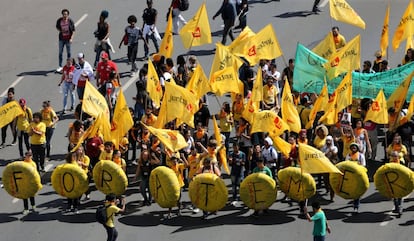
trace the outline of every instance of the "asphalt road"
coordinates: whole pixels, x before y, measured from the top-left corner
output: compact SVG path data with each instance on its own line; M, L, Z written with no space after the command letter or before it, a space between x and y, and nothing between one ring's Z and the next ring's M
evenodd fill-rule
M33 110L39 110L43 100L50 100L56 110L61 110L62 103L57 84L61 76L53 73L57 66L57 33L54 26L62 8L68 8L71 12L70 17L78 23L71 53L84 52L88 61L93 62L94 58L93 45L95 40L93 36L101 9L108 9L112 43L117 46L123 34L123 28L127 25L126 18L133 13L139 18L138 26L142 24L140 17L145 6L145 1L120 0L116 1L104 0L75 1L49 0L3 0L0 10L0 84L0 97L11 86L15 86L17 98L24 97ZM120 234L118 240L224 240L256 241L277 240L295 241L312 239L312 224L298 217L299 211L297 205L290 206L279 201L272 206L269 214L257 219L249 217L252 212L239 205L235 208L228 206L206 221L200 219L201 214L194 215L188 210L184 210L183 216L167 220L162 217L167 213L156 204L149 207L141 206L141 196L133 183L127 192L127 215L119 216L116 225ZM21 215L22 201L9 196L4 190L0 190L0 220L1 240L10 241L30 240L35 241L105 240L105 231L94 219L95 208L105 196L97 191L92 193L92 200L82 203L79 215L62 215L63 199L54 192L50 184L50 174L55 166L61 164L67 147L66 131L74 116L68 113L59 123L53 138L52 157L46 165L47 172L42 178L43 188L36 197L39 214ZM339 26L341 32L348 40L361 33L361 60L372 60L378 47L387 1L373 0L347 0L366 22L367 29L363 30L330 19L328 6L321 7L323 11L318 16L310 13L313 1L298 0L280 1L250 1L248 24L253 31L258 31L268 23L272 23L284 54L283 58L277 58L278 69L283 70L286 61L294 56L297 41L311 48L322 39L333 26ZM363 197L359 215L351 215L352 205L338 196L329 206L323 191L315 197L322 202L333 229L332 234L328 235L328 240L362 240L366 241L413 240L410 228L414 223L414 212L413 199L410 195L404 202L405 211L400 219L391 213L392 202L380 196L371 182L371 187ZM125 93L129 105L134 105L131 97L135 95L134 78L129 77L129 67L123 61L126 55L126 47L112 55L119 64ZM206 73L209 73L215 44L192 48L192 53L197 56ZM391 37L407 5L409 0L393 0L391 5L390 24ZM0 173L8 162L19 158L17 146L8 146L0 151ZM154 6L159 11L158 30L164 33L166 12L170 1L155 1ZM389 60L391 68L397 66L403 57L405 42L397 52L389 51ZM221 18L210 21L214 44L221 39ZM207 9L210 19L220 6L222 0L208 0ZM193 0L188 11L182 14L188 21L196 11L202 0ZM174 58L179 54L187 52L183 47L179 36L174 36ZM216 113L219 105L215 98L209 98L209 104L212 113ZM380 163L374 162L370 164L371 174ZM143 56L142 41L139 46L138 57ZM183 192L183 202L188 202L188 194ZM11 143L11 134L8 133L7 143Z

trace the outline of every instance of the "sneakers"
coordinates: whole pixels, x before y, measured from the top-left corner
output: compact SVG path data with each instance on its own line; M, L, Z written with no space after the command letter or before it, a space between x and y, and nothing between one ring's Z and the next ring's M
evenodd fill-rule
M61 73L63 69L63 68L59 66L56 70L56 72Z
M23 210L22 214L25 215L26 215L30 212L28 211L30 210L27 209Z
M132 160L132 165L133 165L137 166L138 164L136 160L134 160L133 162Z
M15 140L10 144L13 146L15 146L17 143L17 141Z
M196 214L201 211L200 210L199 208L195 208L192 210L193 214Z
M235 201L231 202L232 207L233 206L236 206L238 202L236 201Z
M36 206L34 204L31 209L31 212L36 212Z
M0 149L4 148L5 147L6 147L5 143L4 142L0 144Z
M74 109L73 105L72 107L71 105L70 111L73 111Z
M79 210L76 208L72 210L74 214L79 214Z

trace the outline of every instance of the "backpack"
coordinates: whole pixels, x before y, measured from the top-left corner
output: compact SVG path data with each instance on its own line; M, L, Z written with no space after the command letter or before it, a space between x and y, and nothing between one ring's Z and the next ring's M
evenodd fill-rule
M178 7L180 11L184 11L188 10L189 6L189 0L180 0L179 7Z
M106 211L108 207L104 205L103 205L99 207L98 207L96 211L96 216L95 214L96 220L97 222L102 224L105 225L108 220L108 217Z

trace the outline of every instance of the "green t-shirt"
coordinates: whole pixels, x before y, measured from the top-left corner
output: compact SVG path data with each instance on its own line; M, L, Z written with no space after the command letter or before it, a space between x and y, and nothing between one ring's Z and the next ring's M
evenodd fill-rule
M311 218L311 219L314 223L313 234L315 236L325 236L326 234L326 217L323 211L322 210L318 210Z
M255 173L263 173L267 175L272 178L273 178L271 170L266 166L265 165L263 169L258 168L260 167L255 167L252 172Z

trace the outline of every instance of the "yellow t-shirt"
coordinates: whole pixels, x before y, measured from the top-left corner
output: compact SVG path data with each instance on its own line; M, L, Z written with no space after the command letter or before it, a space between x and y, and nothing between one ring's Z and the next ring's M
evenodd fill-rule
M173 165L170 167L175 173L178 179L179 185L181 187L185 186L184 185L184 181L183 172L185 168L185 165L183 163L179 163L175 165Z
M277 96L278 92L278 91L274 85L273 87L273 85L269 87L268 85L264 85L263 88L263 101L267 104L269 105L270 104L274 105L275 104L275 100Z
M355 142L355 138L350 138L350 140L347 139L349 138L343 137L342 136L343 144L343 157L345 157L349 154L351 153L350 146L350 144Z
M146 116L148 115L143 115L143 118L142 116L141 120L144 124L148 126L152 126L157 120L157 116L156 116L153 114L152 113L150 117Z
M123 169L127 168L126 167L126 163L125 159L121 158L117 159L112 160L119 166Z
M231 132L232 130L232 124L228 122L231 121L232 117L232 113L226 113L224 117L223 117L220 115L219 125L221 130L221 132Z
M112 160L113 152L112 150L110 153L108 153L104 150L102 151L101 152L99 158L99 160Z
M333 37L334 39L335 46L336 50L338 50L346 45L346 41L344 37L342 37L344 36L340 34L339 33L337 37Z
M318 136L316 136L314 140L314 143L313 143L316 148L319 149L320 149L325 145L326 141L326 137L322 139Z
M191 155L187 158L189 166L188 178L191 179L193 178L197 171L200 167L200 163L199 156L201 156L197 153L195 156Z
M21 115L17 117L17 129L20 131L24 131L25 133L30 125L30 121L31 122L33 118L32 114L32 110L28 107L26 107L25 114Z
M53 121L53 119L57 117L56 113L55 112L52 108L50 108L47 110L43 109L40 111L42 115L42 122L45 123L46 127L50 127L53 128L56 126L52 125Z
M107 218L106 226L113 228L114 226L114 220L115 214L119 212L120 211L120 207L119 209L116 205L109 205L111 206L107 207L106 211L108 219Z
M36 145L38 145L46 143L46 137L45 133L46 131L46 127L45 123L41 122L38 123L32 122L31 121L29 129L30 128L31 129L32 128L43 133L39 135L33 132L33 133L30 137L30 143Z
M88 166L89 167L90 162L90 158L88 156L84 155L81 161L84 163L85 167L84 166L80 167L86 172L84 173L87 173L89 172Z
M28 164L29 165L33 168L36 169L37 167L36 163L31 159L29 161L23 160L23 162Z

